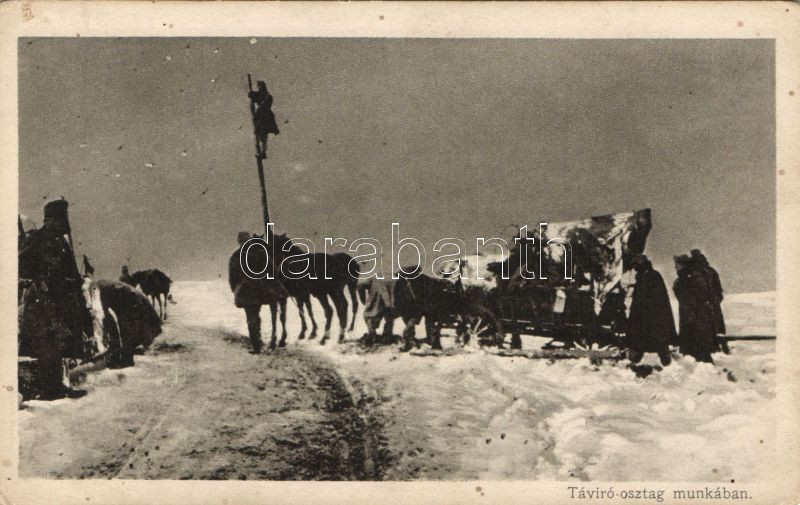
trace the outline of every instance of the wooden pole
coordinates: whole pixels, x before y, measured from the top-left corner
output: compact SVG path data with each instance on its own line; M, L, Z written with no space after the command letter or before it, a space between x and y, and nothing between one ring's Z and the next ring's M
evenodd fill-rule
M259 153L259 148L258 139L255 135L255 130L256 112L254 103L251 98L250 103L250 109L254 127L254 132L256 151L256 158L261 194L261 200L265 232L265 236L269 241L269 227L270 219L268 207L266 184L263 161ZM253 91L251 75L248 72L248 85L249 91Z
M263 160L256 154L258 173L261 192L261 200L265 230L265 237L270 238L267 236L269 233L268 223L271 223L270 219L268 207L266 187L264 167L263 166Z

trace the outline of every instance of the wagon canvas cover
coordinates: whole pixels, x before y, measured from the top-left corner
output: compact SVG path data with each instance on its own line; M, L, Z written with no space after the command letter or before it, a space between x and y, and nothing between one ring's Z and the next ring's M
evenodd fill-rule
M565 248L562 244L565 240L569 242L572 252L572 267L573 277L576 271L592 272L592 284L595 302L595 312L599 313L600 309L608 294L622 278L624 273L632 267L634 257L644 251L647 237L651 227L651 219L650 208L636 211L602 215L582 220L558 223L548 223L544 229L544 238L546 242L542 244L542 251L546 261L550 263L549 272L557 271L564 272ZM531 265L533 271L538 273L539 265ZM548 273L548 280L559 282ZM539 284L541 280L527 282ZM572 282L580 280L573 278Z

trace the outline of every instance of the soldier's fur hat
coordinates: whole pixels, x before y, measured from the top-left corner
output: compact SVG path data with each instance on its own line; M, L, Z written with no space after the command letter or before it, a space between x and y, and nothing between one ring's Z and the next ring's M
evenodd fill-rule
M68 202L62 199L48 202L44 208L44 221L51 220L56 222L62 226L66 230L70 229L68 217Z

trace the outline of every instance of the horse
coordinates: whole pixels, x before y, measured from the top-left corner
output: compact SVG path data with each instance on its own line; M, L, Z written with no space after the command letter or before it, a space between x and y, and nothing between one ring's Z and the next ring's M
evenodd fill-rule
M110 368L120 368L134 365L134 353L136 348L140 346L146 349L161 332L161 319L146 296L129 285L122 282L105 280L99 280L94 283L99 290L104 316L104 325L109 337L108 350L108 364Z
M502 332L499 321L487 307L486 298L475 293L486 293L481 288L472 286L465 289L460 282L453 283L426 275L416 271L409 274L402 274L398 280L385 280L373 279L369 285L369 291L378 290L385 293L383 297L388 299L381 304L371 304L373 321L368 326L369 332L366 341L371 343L375 338L374 332L378 319L383 318L386 324L391 324L390 319L401 318L405 326L402 334L404 343L401 352L407 352L412 346L420 347L415 337L415 327L425 318L426 339L433 349L442 350L440 337L442 325L454 325L464 344L469 340L471 328L477 334L494 329L498 334ZM485 319L484 324L473 324L476 319Z
M330 254L320 253L308 253L296 245L285 234L273 235L275 242L275 253L279 263L288 258L292 258L292 262L308 261L308 275L301 277L286 274L282 267L274 269L275 277L280 279L291 296L297 300L302 324L300 339L304 338L307 327L304 316L304 307L307 307L314 327L309 338L316 337L316 324L314 320L310 302L310 296L317 298L322 306L326 317L325 331L320 343L324 345L329 337L333 316L333 311L328 299L332 300L340 325L339 342L343 342L347 325L347 299L344 294L345 288L349 290L353 306L353 320L350 326L350 332L353 329L357 307L357 280L360 272L357 263L351 261L352 257L345 253Z
M154 307L156 306L156 300L158 303L159 311L159 315L163 320L167 320L167 302L172 300L169 292L172 281L166 274L157 269L148 269L150 270L138 271L131 276L134 287L139 286L144 294L148 297ZM162 295L163 297L163 305L162 302Z

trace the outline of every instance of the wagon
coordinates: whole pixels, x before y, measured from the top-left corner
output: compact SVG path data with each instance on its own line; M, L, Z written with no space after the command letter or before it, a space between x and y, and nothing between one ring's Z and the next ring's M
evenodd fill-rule
M471 314L468 321L457 322L467 328L465 338L476 337L484 344L503 345L507 335L511 335L510 347L521 349L521 335L547 336L567 347L580 346L619 347L623 345L626 325L625 299L633 288L632 266L635 255L643 253L651 224L650 209L604 215L578 221L549 224L542 229L543 237L540 253L538 235L527 257L536 259L536 265L528 270L537 273L534 279L523 278L519 272L519 249L512 249L505 261L509 275L502 275L502 262L489 264L489 270L494 273L496 286L480 295L482 299L472 305L483 308L482 313ZM474 297L476 292L465 291L465 296ZM442 326L457 327L455 322ZM544 271L538 272L539 264L543 265Z

